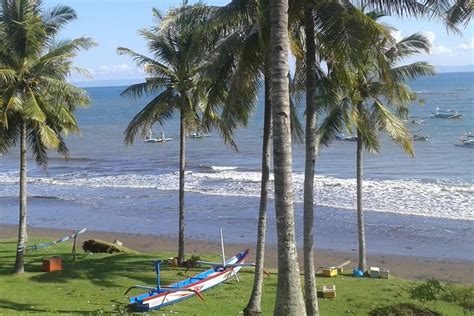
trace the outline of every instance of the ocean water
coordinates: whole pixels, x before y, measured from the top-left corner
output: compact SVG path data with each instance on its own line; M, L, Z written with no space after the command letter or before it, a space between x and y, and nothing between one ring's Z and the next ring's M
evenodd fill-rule
M413 104L410 115L425 121L421 124L408 124L413 133L430 136L429 140L415 142L416 158L410 158L396 145L383 136L380 154L366 154L364 164L364 206L367 213L368 251L402 254L473 259L474 224L474 149L453 146L466 131L474 131L474 73L445 73L411 82L411 86L424 101L424 105ZM87 88L92 101L90 107L76 112L82 134L69 136L70 157L67 161L51 152L47 170L36 166L31 158L28 163L29 225L56 228L75 228L84 226L94 229L176 236L177 231L177 203L179 148L179 129L177 117L163 126L164 133L174 141L164 144L148 144L137 138L132 146L125 146L123 132L128 123L145 103L146 99L135 100L119 96L124 87ZM222 226L229 240L247 242L254 241L257 222L263 113L261 97L248 127L237 131L236 138L239 151L234 151L224 144L217 133L202 139L187 139L186 210L187 233L192 238L213 239L217 237L218 226ZM331 146L322 148L317 163L317 174L315 182L316 238L318 247L350 251L356 249L355 186L355 143L335 141ZM10 153L0 157L0 222L10 224L17 223L18 169L18 150L13 147ZM298 237L302 231L301 225L304 171L304 146L296 143L293 148L294 192ZM436 119L429 116L437 106L443 109L455 109L464 116L459 120ZM270 243L275 243L273 206L270 202ZM162 127L154 126L154 134L161 135Z

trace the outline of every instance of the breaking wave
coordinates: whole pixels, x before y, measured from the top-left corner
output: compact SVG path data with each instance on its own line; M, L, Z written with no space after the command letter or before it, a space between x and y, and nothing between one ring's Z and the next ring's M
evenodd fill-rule
M399 180L365 180L363 186L364 210L454 219L474 220L472 209L474 202L474 186L470 183L443 181ZM128 174L112 176L107 176L82 172L48 177L28 178L33 195L35 186L51 188L54 194L61 194L61 187L154 189L166 191L177 190L179 186L178 173L170 173L158 175L144 175ZM213 166L212 171L206 172L199 172L187 171L186 176L186 191L212 195L258 197L260 193L260 172L242 171L236 170L232 167L221 167ZM315 204L319 206L347 209L356 209L356 180L339 178L328 176L316 176L315 181ZM304 173L293 173L295 202L302 202L304 186ZM18 173L0 173L0 184L14 185L18 182ZM273 197L273 175L271 175L270 197ZM0 196L13 193L6 190L0 190Z

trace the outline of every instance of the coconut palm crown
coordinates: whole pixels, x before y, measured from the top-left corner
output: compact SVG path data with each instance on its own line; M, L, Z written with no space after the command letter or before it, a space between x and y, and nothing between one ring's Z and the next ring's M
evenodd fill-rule
M379 133L384 132L394 141L402 146L407 153L414 156L412 137L403 122L408 112L408 105L416 99L416 94L406 85L406 81L421 76L435 74L434 67L424 62L417 62L406 65L400 65L404 58L420 52L428 52L430 48L430 41L421 34L414 34L397 42L391 37L383 38L375 45L366 48L365 53L361 53L361 59L358 67L348 66L354 69L351 87L344 92L345 96L339 104L330 110L320 129L321 142L327 146L344 127L350 130L353 125L357 133L357 209L359 248L359 269L365 271L367 267L364 216L362 202L362 174L363 148L376 153L380 148ZM373 49L384 52L383 64L390 67L380 67L380 59L374 58ZM381 17L374 13L373 17Z

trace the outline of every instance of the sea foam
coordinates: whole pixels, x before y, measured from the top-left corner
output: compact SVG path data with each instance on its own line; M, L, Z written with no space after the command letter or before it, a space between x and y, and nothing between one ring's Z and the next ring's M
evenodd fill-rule
M411 215L468 220L474 220L472 209L474 202L474 186L470 183L465 183L445 181L397 180L364 180L363 185L363 195L364 209L369 211L388 212ZM100 188L108 188L155 189L164 191L178 190L179 186L178 173L170 173L158 175L145 175L127 174L111 176L94 174L87 175L82 172L46 177L28 178L31 193L35 195L35 187L45 189L38 191L41 195L46 191L56 195L67 194L70 190L60 190L65 187ZM186 173L185 187L188 192L226 196L236 196L259 197L261 172L230 170L225 166L221 171L202 172L190 171ZM356 180L325 176L315 176L315 205L320 206L352 210L356 208ZM0 196L10 196L16 194L17 173L0 173L0 184L4 184L11 188L0 191ZM304 173L293 173L294 198L296 202L302 202L304 189ZM270 178L270 197L273 198L273 173Z

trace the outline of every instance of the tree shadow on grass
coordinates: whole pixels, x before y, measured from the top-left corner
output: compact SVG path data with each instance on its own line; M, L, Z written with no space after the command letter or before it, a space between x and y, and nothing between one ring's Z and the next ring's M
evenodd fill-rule
M154 265L151 261L154 259L153 255L141 254L115 254L97 258L96 255L84 255L83 260L77 260L75 263L70 260L65 260L63 264L63 270L61 271L40 274L31 277L32 281L44 283L60 283L64 284L76 280L86 280L98 286L123 288L125 282L130 282L129 285L139 284L152 286L156 284L156 275ZM162 284L166 284L173 283L203 271L203 269L189 269L173 268L164 264L162 269L161 280ZM28 271L35 271L42 268L38 265L37 267L30 266Z
M25 304L13 302L8 301L0 299L0 308L3 309L7 309L16 311L20 311L39 312L47 312L47 310L33 307L31 304Z
M36 307L31 304L27 304L12 302L5 300L0 300L0 309L3 309L17 312L40 313L45 313L49 314L56 313L66 314L89 315L96 315L103 314L103 311L100 309L92 310L86 311L88 310L80 310L82 311L74 310L58 310L52 311L47 309L43 309ZM127 310L127 306L121 305L120 308L122 310Z

